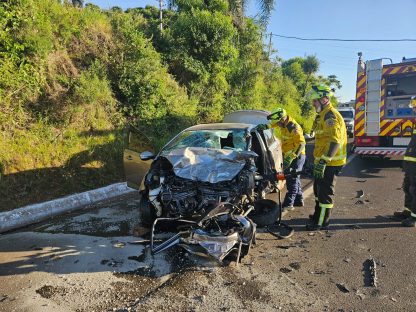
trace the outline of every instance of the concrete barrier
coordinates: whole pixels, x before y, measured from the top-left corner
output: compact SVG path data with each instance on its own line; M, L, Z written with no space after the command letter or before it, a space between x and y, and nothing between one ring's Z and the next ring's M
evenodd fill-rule
M94 203L132 192L137 191L128 187L125 182L123 183L118 183L97 189L75 194L65 197L41 203L26 206L10 211L0 213L0 233L8 231L42 221L61 214L77 210Z

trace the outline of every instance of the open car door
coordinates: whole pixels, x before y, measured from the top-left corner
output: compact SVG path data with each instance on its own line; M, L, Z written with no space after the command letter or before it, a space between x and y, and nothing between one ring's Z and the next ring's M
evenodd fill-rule
M128 129L128 133L126 145L123 156L124 170L128 186L139 190L142 183L142 181L149 169L153 159L152 155L155 155L155 149L151 143L149 138L144 135L141 131L134 126L130 125Z

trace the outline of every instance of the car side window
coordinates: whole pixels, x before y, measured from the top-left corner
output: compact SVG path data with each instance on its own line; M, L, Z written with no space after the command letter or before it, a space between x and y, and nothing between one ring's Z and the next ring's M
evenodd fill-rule
M150 151L154 152L154 148L153 146L147 138L142 134L133 130L129 130L128 135L128 140L127 145L129 150L135 151L137 152Z

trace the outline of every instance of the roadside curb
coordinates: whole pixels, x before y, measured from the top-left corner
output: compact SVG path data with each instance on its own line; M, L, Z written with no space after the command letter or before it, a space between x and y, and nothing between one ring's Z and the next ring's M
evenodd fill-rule
M41 203L26 206L9 211L0 213L0 233L12 230L42 221L54 216L84 208L86 206L97 202L133 192L136 190L129 188L125 182L120 182L104 187L80 193L75 194L65 197Z

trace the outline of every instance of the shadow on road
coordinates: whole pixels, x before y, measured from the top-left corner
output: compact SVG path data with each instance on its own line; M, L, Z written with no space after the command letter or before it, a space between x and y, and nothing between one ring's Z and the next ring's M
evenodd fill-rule
M0 276L11 276L28 274L34 272L43 272L60 274L107 272L136 275L155 278L182 271L196 269L202 265L207 268L218 265L217 261L201 259L188 254L181 247L175 247L156 255L151 255L148 247L145 247L148 243L146 239L131 236L115 237L100 237L72 234L58 234L27 232L8 234L0 238Z

